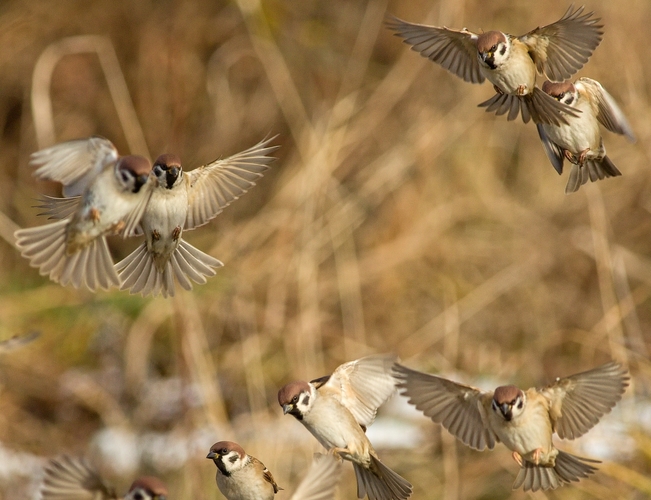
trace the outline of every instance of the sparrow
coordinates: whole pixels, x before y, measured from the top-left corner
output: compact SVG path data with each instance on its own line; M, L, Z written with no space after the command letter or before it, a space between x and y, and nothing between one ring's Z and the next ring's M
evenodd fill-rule
M150 476L143 476L135 480L124 497L118 496L112 488L107 485L97 471L85 459L63 456L55 459L51 459L45 469L45 475L41 487L42 500L166 500L168 496L168 491L165 485L160 479Z
M40 177L64 182L64 194L69 193L71 198L49 199L49 213L58 221L39 227L17 230L14 234L17 246L23 256L29 259L31 267L38 267L41 274L63 285L72 284L76 289L83 285L92 291L121 285L104 236L112 234L122 234L125 238L135 230L149 200L155 179L151 174L151 163L143 157L135 155L119 156L109 140L101 138L89 138L59 144L35 154L32 159L43 163L35 174ZM83 160L88 155L78 154L98 141L101 145L95 162Z
M229 500L272 500L277 492L281 489L275 481L271 473L261 461L254 457L247 454L241 446L231 441L221 441L213 444L206 458L212 459L217 468L216 479L217 485L221 493Z
M558 83L547 81L543 83L542 90L560 102L582 112L578 117L567 116L568 123L555 126L544 124L537 124L538 133L547 156L558 173L562 174L564 158L567 158L573 165L565 191L568 194L576 191L589 180L593 182L602 179L621 175L621 173L608 157L599 128L599 122L608 130L625 136L630 142L634 142L635 138L627 119L610 94L595 80L583 77L573 83L569 81Z
M191 280L201 284L206 283L206 277L215 275L214 269L223 266L222 262L194 247L182 239L183 231L194 229L205 224L251 188L275 158L267 156L279 146L268 146L273 137L262 141L248 149L225 159L219 159L184 174L179 156L164 153L155 160L152 171L156 179L156 185L140 223L140 228L146 240L134 251L115 266L122 282L121 290L130 290L131 294L175 296L174 276L184 290L192 290Z
M394 370L397 386L413 405L468 446L477 450L494 449L496 442L501 442L513 452L513 457L521 468L512 488L532 491L554 489L564 484L584 478L595 472L598 461L575 456L557 449L552 442L553 432L563 439L575 439L586 433L621 399L630 379L628 372L615 362L610 362L594 369L564 378L559 378L543 389L533 388L523 391L513 385L501 386L490 393L440 377L416 371L396 363Z
M338 367L332 374L308 382L302 381L291 382L279 390L278 399L284 413L293 415L333 455L352 462L356 474L358 499L368 495L369 500L405 500L411 496L412 485L381 462L365 433L366 427L373 422L378 408L394 393L395 389L390 369L397 358L393 355L374 355L346 363Z
M561 19L549 25L537 28L521 36L515 36L499 31L489 31L477 34L466 29L456 30L447 28L414 24L395 18L387 22L387 26L422 55L470 83L483 83L486 78L493 84L497 94L479 105L498 115L508 112L508 120L513 120L520 114L526 124L531 118L536 123L559 125L568 121L565 115L578 116L578 111L550 98L536 86L536 74L544 74L551 81L564 81L582 68L601 41L603 33L599 18L591 18L593 12L582 15L583 7L574 10L571 5Z

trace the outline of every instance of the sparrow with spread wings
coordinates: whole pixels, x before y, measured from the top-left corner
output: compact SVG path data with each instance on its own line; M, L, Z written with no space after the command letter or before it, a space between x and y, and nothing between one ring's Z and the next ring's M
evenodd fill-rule
M629 380L628 372L614 361L597 368L564 378L557 378L555 382L542 389L533 388L523 391L512 385L498 387L493 391L486 392L433 375L420 372L396 363L394 370L397 386L403 395L409 397L409 402L468 446L476 450L493 449L498 441L510 449L521 468L513 487L531 491L554 489L564 484L587 477L598 469L592 465L598 461L575 456L557 449L552 442L553 433L564 439L575 439L586 433L621 399Z
M145 240L138 248L115 266L122 282L121 290L129 289L132 294L173 296L175 292L174 277L185 290L192 290L191 280L199 284L205 284L207 276L215 276L214 269L223 265L220 261L194 247L181 238L184 231L191 230L206 224L256 184L275 157L267 156L279 147L270 145L272 137L226 159L219 159L184 174L179 157L171 154L162 154L154 163L153 170L157 183L140 223Z
M357 481L357 494L359 499L367 495L370 500L405 500L411 496L412 485L381 462L365 433L365 429L374 421L377 409L396 391L390 369L397 358L392 355L374 355L346 363L338 367L332 374L309 382L295 381L281 388L278 394L278 401L285 414L291 414L306 427L321 444L334 455L353 463Z
M272 500L281 488L277 485L271 473L260 460L246 453L242 447L236 443L228 441L219 441L212 446L206 458L212 459L217 468L216 479L217 485L221 493L229 500ZM341 472L341 464L331 456L327 455L315 454L314 460L307 474L292 497L292 500L323 500L334 499L334 494Z
M158 478L151 476L143 476L135 480L124 497L118 496L112 488L108 486L93 466L84 459L63 456L50 460L45 469L45 474L40 489L43 500L166 500L168 496L168 491L164 483Z
M38 267L40 273L63 285L71 284L76 288L83 286L92 291L121 285L114 267L105 236L113 234L122 234L125 238L135 231L150 198L155 180L151 174L151 163L144 157L135 155L119 156L114 146L106 139L94 137L61 143L37 152L31 156L31 164L39 167L34 174L38 177L64 183L63 193L71 198L46 198L44 207L56 222L33 228L21 229L15 232L16 244L22 255L29 259L31 266Z
M500 115L508 112L508 120L514 120L520 113L525 124L532 118L534 122L556 125L568 122L565 115L578 116L577 111L556 101L536 87L536 74L544 74L550 81L564 81L582 68L601 41L603 33L599 18L591 18L593 13L583 14L583 7L574 10L571 5L561 19L551 24L537 28L521 36L515 36L499 31L490 31L477 34L464 29L460 30L411 23L395 18L387 22L387 26L392 29L414 50L470 83L482 83L487 79L493 84L497 94L479 105Z
M610 131L624 136L631 142L636 141L633 132L624 114L610 94L595 80L584 77L578 79L573 83L569 81L558 83L547 81L543 83L542 90L561 103L581 111L578 117L567 116L568 123L559 125L537 124L538 133L546 153L556 171L561 175L565 158L573 164L565 190L566 194L575 192L589 180L593 182L609 177L620 176L620 172L607 155L599 127L599 123Z

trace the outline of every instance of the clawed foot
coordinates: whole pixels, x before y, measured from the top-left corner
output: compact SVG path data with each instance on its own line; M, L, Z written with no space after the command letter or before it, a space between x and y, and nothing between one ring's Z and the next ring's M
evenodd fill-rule
M516 463L518 463L520 467L523 467L523 461L522 457L518 452L514 451L513 450L512 457Z
M526 95L527 87L526 85L521 85L517 87L516 91L516 95L521 96Z
M578 154L578 156L574 154L567 150L564 150L564 155L567 160L574 164L581 166L583 165L590 150L589 147Z
M537 448L534 452L532 457L533 461L536 465L539 465L540 463L540 459L542 452L542 448Z
M578 159L580 165L583 165L584 162L590 150L591 149L587 148L580 153Z
M172 237L174 241L178 240L181 234L181 226L176 226L172 232Z
M343 454L347 453L347 450L344 448L340 448L334 447L328 451L328 454L332 455L332 456L341 461L343 461L342 453Z
M504 93L505 92L501 90L503 89L500 89L497 85L493 85L494 89L498 94L503 95Z

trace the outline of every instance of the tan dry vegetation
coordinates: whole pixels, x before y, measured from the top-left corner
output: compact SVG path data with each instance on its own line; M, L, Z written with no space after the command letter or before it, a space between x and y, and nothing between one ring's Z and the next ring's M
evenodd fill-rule
M558 19L568 6L565 2L447 0L432 2L238 0L234 2L74 1L7 0L0 5L0 261L0 340L35 330L43 334L29 346L0 356L0 499L24 498L38 481L38 458L65 453L94 455L109 478L124 487L138 471L159 474L169 482L173 498L219 499L213 480L214 466L204 458L213 440L232 439L266 463L285 490L278 498L288 498L318 446L309 434L277 407L276 390L288 380L320 376L347 360L373 352L395 351L408 365L466 380L512 381L527 386L586 369L613 357L630 367L634 378L621 407L609 420L633 437L618 443L594 479L544 495L510 491L517 469L506 449L480 453L464 448L425 419L414 420L427 438L419 449L380 449L384 461L415 484L414 498L644 498L651 495L649 422L651 297L651 205L649 191L651 69L648 53L651 2L592 0L586 7L604 18L606 38L579 75L599 79L623 106L638 137L636 145L604 132L609 154L624 176L582 187L574 196L563 195L566 176L558 177L544 155L533 126L490 116L475 106L491 94L490 85L468 85L410 50L381 25L387 11L408 20L477 30L499 28L518 34ZM100 134L112 139L120 151L156 155L166 150L180 154L187 169L246 148L269 133L279 133L278 161L258 186L206 227L187 235L189 241L227 264L208 284L170 300L141 298L116 291L93 295L47 282L12 247L13 228L45 223L31 206L39 193L57 194L58 186L31 178L28 154L55 141ZM341 498L353 498L353 474L347 467ZM126 255L134 242L111 241L116 258ZM46 88L36 109L31 108L32 84ZM81 51L47 61L31 80L40 56ZM54 122L46 124L50 104Z

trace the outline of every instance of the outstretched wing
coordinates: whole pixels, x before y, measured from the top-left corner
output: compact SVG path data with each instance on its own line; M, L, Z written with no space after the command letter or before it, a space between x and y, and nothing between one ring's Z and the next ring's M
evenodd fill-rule
M311 467L292 496L290 500L334 500L336 488L341 476L342 470L342 463L336 459L331 455L325 455L317 453L314 457Z
M627 370L617 363L611 362L597 368L564 378L558 378L554 383L538 391L551 401L550 414L554 429L560 438L574 439L584 434L594 426L604 414L609 413L622 396L630 379Z
M55 459L51 459L45 469L45 474L41 488L42 500L117 500L116 493L106 486L98 473L86 460L63 456Z
M118 153L115 147L109 140L99 136L94 136L86 139L79 139L65 142L37 151L30 156L30 166L38 167L34 173L38 178L56 181L63 184L63 193L65 197L69 197L81 195L98 173L102 171L104 167L117 161Z
M270 146L271 142L275 137L264 140L248 149L223 160L217 160L187 173L189 186L189 205L184 229L188 230L204 225L251 188L269 167L268 166L275 158L268 155L280 146Z
M377 410L395 391L395 386L391 371L393 364L398 360L394 354L383 354L366 357L340 365L327 380L324 385L331 389L339 400L352 414L357 422L364 427L371 425L375 418Z
M597 118L600 123L609 130L615 133L623 135L631 142L636 141L631 127L623 112L609 93L603 87L598 81L589 78L583 77L574 82L579 92L585 92L592 95L597 103Z
M575 11L571 5L561 19L549 25L537 28L517 38L526 45L539 73L546 75L549 80L559 82L565 81L583 67L601 41L603 34L603 25L599 24L600 18L591 18L593 12L581 15L585 7L579 7Z
M436 423L440 423L443 427L469 447L482 451L486 448L493 449L499 438L490 430L484 405L489 405L492 398L492 393L483 393L479 389L461 384L433 375L421 372L396 364L394 370L397 386L401 393L409 398L409 403L413 405Z
M423 56L442 66L442 67L470 83L482 83L485 79L480 71L476 47L477 35L467 30L454 30L444 27L437 27L410 23L394 17L386 21L386 26L395 31L397 36L403 38L404 42L412 46L412 50L419 52Z

